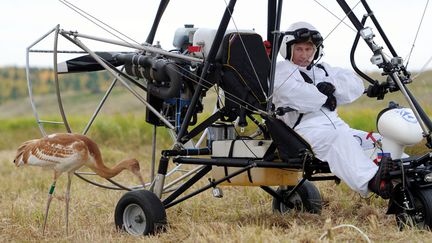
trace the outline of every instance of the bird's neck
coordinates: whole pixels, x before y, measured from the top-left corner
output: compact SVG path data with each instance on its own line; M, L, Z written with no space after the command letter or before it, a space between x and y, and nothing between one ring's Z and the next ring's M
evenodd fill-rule
M127 160L123 160L121 161L111 168L105 166L103 162L97 162L90 168L97 174L102 177L108 179L113 177L117 175L126 168L126 163L129 161Z

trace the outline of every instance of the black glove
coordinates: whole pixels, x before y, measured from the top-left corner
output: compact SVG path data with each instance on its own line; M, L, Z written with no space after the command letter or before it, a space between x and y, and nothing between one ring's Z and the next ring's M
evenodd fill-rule
M329 109L330 111L334 111L335 110L337 106L337 102L335 96L332 94L331 94L327 96L327 100L326 101L323 105L323 107L325 107Z
M334 93L335 92L335 88L334 85L328 82L321 82L316 85L316 86L319 91L327 96L328 96Z
M388 92L386 83L381 84L377 81L375 81L374 84L369 85L367 89L367 96L370 97L377 97L378 100L382 100L383 99L385 94Z
M321 82L316 85L316 86L318 90L322 93L327 96L327 101L322 105L330 110L330 111L334 111L335 110L337 106L337 102L335 96L332 94L334 93L336 89L335 89L334 85L328 82Z

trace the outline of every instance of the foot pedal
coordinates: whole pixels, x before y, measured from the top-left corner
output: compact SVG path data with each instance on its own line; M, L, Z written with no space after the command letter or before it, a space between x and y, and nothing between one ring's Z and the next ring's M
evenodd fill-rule
M223 197L223 193L222 189L218 187L214 187L212 190L212 192L213 196L217 198L221 198Z

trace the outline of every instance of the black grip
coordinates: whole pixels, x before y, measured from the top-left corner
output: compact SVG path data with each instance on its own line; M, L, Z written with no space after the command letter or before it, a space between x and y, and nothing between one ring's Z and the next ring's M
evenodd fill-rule
M276 115L277 115L281 116L288 112L295 111L295 109L293 109L290 107L279 107L276 109L276 113L275 111Z

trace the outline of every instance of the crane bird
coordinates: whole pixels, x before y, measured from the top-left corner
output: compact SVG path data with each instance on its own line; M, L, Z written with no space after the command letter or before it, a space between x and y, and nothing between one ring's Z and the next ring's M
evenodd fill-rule
M82 166L86 166L92 170L98 175L107 179L115 176L125 169L130 171L139 178L140 182L145 186L140 170L139 162L135 159L126 159L121 161L112 168L108 168L103 162L101 153L96 143L87 137L83 135L67 133L56 133L39 139L35 139L24 142L18 149L15 157L14 162L17 167L24 165L46 167L54 170L54 180L49 190L43 226L43 234L44 234L47 221L48 213L57 180L63 172L67 172L68 176L67 186L65 198L66 204L66 234L68 234L68 221L70 193L71 179L74 172Z

